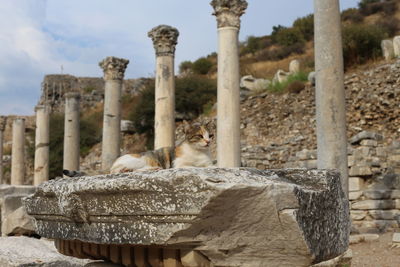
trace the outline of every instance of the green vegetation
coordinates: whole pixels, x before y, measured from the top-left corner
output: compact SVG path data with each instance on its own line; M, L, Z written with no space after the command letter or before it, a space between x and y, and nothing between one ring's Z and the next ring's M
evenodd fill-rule
M190 61L183 61L179 66L179 73L183 73L187 71L192 69L193 65L194 64Z
M198 59L193 63L192 68L193 72L196 74L204 75L208 74L211 69L213 65L213 63L208 59L204 57Z
M374 25L352 24L344 27L343 32L343 51L345 67L351 66L355 64L361 64L371 59L375 59L382 54L380 45L382 40L387 36L381 27Z
M281 82L275 82L271 83L267 90L274 93L281 93L286 92L287 89L290 84L297 82L295 83L301 82L303 83L307 81L307 74L303 72L298 72L300 73L293 74L289 76L288 77L285 81Z
M298 30L301 34L303 39L307 41L309 41L313 39L314 33L314 18L313 14L311 14L297 19L296 19L293 24L293 28Z
M216 81L197 75L193 75L182 78L176 78L176 111L180 113L187 114L194 116L198 116L208 109L211 104L215 102L216 98ZM135 127L139 133L146 133L150 139L154 135L153 130L154 126L155 84L153 82L144 89L141 94L139 103L129 115L129 120L133 120Z
M393 15L396 11L396 7L397 7L396 1L392 0L361 0L359 4L360 13L366 16L378 13L382 13L389 16Z
M51 179L62 175L63 159L63 150L64 128L64 114L52 114L50 118L50 123L51 131L49 149L50 147L49 176ZM85 156L89 152L90 148L101 140L101 128L96 126L96 116L91 116L87 118L81 118L80 127L80 150L81 156Z

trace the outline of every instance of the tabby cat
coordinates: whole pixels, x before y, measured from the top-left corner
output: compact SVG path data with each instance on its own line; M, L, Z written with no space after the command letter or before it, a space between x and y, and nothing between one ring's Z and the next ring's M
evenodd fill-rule
M212 137L204 125L197 123L190 125L186 122L184 122L184 126L185 140L180 144L174 148L167 147L158 149L153 151L149 151L139 154L129 154L119 157L113 164L110 171L112 173L116 173L129 172L139 170L151 170L173 168L198 167L211 167L213 164L210 154L210 141Z

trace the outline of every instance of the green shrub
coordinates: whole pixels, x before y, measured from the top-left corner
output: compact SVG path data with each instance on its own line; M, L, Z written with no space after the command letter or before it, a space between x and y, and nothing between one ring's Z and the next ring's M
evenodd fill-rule
M179 66L179 72L182 73L186 72L187 71L192 69L193 65L194 64L190 61L183 61Z
M302 44L306 41L305 40L301 32L298 28L284 28L279 31L276 36L276 40L277 44L284 46L291 46L297 44Z
M194 73L203 75L208 74L208 73L211 69L213 65L213 63L208 59L204 57L197 59L193 64L192 69L194 72Z
M390 37L395 35L400 29L399 24L400 26L400 23L398 19L394 17L386 17L381 19L376 23L378 27L382 28L383 32L387 33L387 36Z
M247 52L247 53L251 53L253 54L262 48L261 45L260 38L252 36L249 36L247 39L245 47Z
M360 13L366 16L381 12L385 14L390 16L395 14L397 7L396 1L390 1L370 0L364 0L359 3Z
M354 23L360 23L364 20L364 16L360 14L359 10L356 8L350 8L343 11L342 10L341 17L343 21L348 21Z
M192 114L193 116L197 116L203 113L205 109L209 108L210 103L216 102L216 81L199 76L194 75L176 79L176 112L187 114ZM154 82L141 92L141 100L134 110L129 114L129 119L133 121L135 127L139 133L146 133L151 138L154 134L154 121L155 85Z
M365 62L370 59L374 59L378 57L382 54L380 44L381 44L381 40L385 39L386 35L381 28L375 25L363 25L348 25L344 27L343 32L343 52L345 67L348 67L355 64L361 64Z
M313 39L314 33L314 18L313 14L310 14L304 17L300 18L299 18L294 21L293 26L294 29L298 29L302 35L304 40L308 41L312 39Z
M293 74L288 76L288 77L285 81L281 82L275 82L271 83L267 90L274 93L282 93L286 91L289 85L295 82L300 82L302 83L307 81L307 74L302 72L298 72L300 73Z
M305 44L303 43L296 43L296 44L289 46L284 46L268 50L263 51L259 54L256 56L256 60L259 61L277 61L286 58L292 54L300 54L304 53Z
M50 149L49 170L49 176L51 179L62 175L63 165L63 151L64 129L64 114L52 114L50 118L50 130L51 128L50 136L49 151ZM81 118L80 125L80 152L81 156L85 156L93 145L101 141L101 128L96 125L95 119L90 117L88 118Z

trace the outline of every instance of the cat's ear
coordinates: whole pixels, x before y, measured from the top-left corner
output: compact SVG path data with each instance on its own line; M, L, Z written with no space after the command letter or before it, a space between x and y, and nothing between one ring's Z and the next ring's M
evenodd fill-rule
M187 132L188 134L188 132L190 128L190 127L189 123L185 120L183 120L183 127L185 135Z

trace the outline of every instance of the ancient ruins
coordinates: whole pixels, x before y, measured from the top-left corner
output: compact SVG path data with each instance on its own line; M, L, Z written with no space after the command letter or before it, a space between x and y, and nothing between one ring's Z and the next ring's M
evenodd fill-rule
M18 117L12 121L12 152L11 183L7 186L3 174L3 134L7 124L5 118L0 117L0 203L1 213L0 266L23 266L13 264L18 261L31 266L30 253L41 254L39 249L25 255L7 243L11 236L27 236L17 242L47 248L53 266L106 266L95 260L127 266L201 267L222 266L309 266L344 256L348 249L350 232L363 233L376 229L380 231L399 228L400 193L399 164L400 147L382 145L383 136L364 130L348 140L346 133L346 111L345 86L352 86L344 78L339 4L338 0L315 1L315 103L310 120L316 135L317 150L301 150L293 157L288 158L287 148L300 141L295 136L281 147L256 145L244 147L241 143L242 123L240 86L255 87L268 81L258 81L250 75L240 79L238 38L242 17L248 6L247 0L211 0L217 22L218 42L217 167L157 170L117 174L108 174L109 167L121 153L121 101L123 92L129 88L138 90L140 83L133 85L123 78L130 60L110 56L98 63L104 74L103 79L78 78L68 75L46 76L42 88L42 97L35 108L36 116L33 183L26 185L25 147L26 127L24 118ZM63 168L72 171L80 171L80 112L83 105L90 105L99 100L104 101L102 143L101 148L101 170L98 175L73 177L49 177L50 112L63 109L65 115ZM176 139L175 98L175 51L179 34L175 27L160 25L148 31L155 50L155 148L174 147ZM399 54L399 38L384 40L381 45L387 59ZM300 61L292 60L289 65L289 73L300 73ZM86 92L77 84L96 85L103 89ZM253 98L246 110L257 109L259 95ZM375 175L382 175L382 179L370 186L368 179ZM35 243L31 237L45 237ZM280 79L286 75L283 70L276 79ZM281 169L270 169L282 163Z

